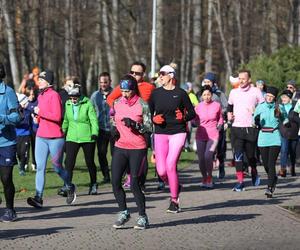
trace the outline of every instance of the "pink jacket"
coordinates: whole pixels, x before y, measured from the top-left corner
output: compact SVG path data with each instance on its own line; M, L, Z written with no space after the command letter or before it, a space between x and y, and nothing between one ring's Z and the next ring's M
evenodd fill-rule
M195 108L196 115L196 120L197 124L199 124L198 128L196 132L196 139L199 140L205 140L203 141L212 140L218 140L219 136L219 132L217 128L218 125L222 125L223 123L222 111L220 103L216 102L217 101L213 101L209 103L204 102L200 102Z
M115 146L124 149L143 149L147 148L145 139L143 135L134 131L130 128L126 127L122 119L126 117L130 118L135 121L139 123L143 123L143 108L140 101L140 97L136 96L129 101L126 98L122 97L115 102L113 107L115 112L114 119L117 129L120 134L119 140L115 142Z
M45 138L60 138L64 136L61 128L62 118L62 108L61 99L58 93L51 88L48 88L39 94L38 98L39 116L39 126L37 132L37 136Z

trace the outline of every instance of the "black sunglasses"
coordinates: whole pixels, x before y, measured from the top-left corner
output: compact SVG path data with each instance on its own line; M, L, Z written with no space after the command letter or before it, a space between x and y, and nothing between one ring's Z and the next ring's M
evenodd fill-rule
M143 76L144 72L142 72L130 71L131 76L132 75Z

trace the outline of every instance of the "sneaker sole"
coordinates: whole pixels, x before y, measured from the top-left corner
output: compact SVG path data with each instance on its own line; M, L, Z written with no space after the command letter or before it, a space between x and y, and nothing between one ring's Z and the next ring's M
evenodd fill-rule
M135 225L133 228L137 230L144 230L148 228L149 226L148 225L144 227Z
M175 214L180 212L181 211L180 207L178 210L174 211L167 209L166 211L167 213L171 213Z
M75 192L74 193L74 197L72 201L70 202L65 202L69 205L75 204L74 203L76 200L77 196Z
M237 192L241 192L245 191L245 188L241 189L237 189L233 188L232 191Z
M17 220L19 218L15 217L17 218L14 218L11 220L6 221L8 220L1 220L1 222L6 223L13 222Z
M41 208L44 206L31 201L30 199L27 199L27 204L33 207L41 209Z

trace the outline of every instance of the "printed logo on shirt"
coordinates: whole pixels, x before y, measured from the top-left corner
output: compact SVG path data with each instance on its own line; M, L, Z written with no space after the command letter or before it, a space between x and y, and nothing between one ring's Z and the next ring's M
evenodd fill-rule
M174 95L173 98L178 98L178 95Z

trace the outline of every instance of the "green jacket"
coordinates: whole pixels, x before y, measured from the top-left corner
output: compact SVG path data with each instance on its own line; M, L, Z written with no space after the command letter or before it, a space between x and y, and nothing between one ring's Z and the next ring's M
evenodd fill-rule
M94 108L90 100L86 97L81 97L78 103L78 112L76 121L74 118L74 114L73 107L75 106L69 99L65 105L65 111L64 120L62 125L62 129L66 136L66 141L70 141L78 143L91 142L95 141L91 139L91 136L94 135L98 136L99 130L98 121L96 113Z

